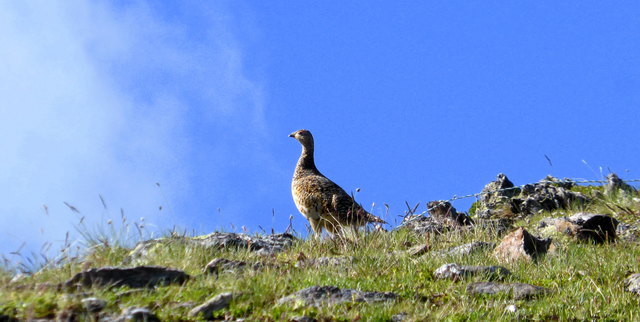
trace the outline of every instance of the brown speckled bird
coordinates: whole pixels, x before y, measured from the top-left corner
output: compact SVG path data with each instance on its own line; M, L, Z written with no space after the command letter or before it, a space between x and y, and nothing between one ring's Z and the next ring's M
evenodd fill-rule
M299 211L310 223L315 234L320 235L323 228L332 234L336 234L344 227L358 227L371 223L386 224L385 221L369 213L339 186L320 173L314 163L314 142L312 134L307 130L302 129L288 135L299 141L302 146L302 152L296 166L292 182L292 193L294 201Z

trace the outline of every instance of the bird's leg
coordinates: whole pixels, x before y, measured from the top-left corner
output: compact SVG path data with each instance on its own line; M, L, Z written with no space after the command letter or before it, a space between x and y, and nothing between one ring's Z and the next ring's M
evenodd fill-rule
M320 222L320 219L317 219L309 218L309 221L311 225L311 227L314 232L314 238L318 239L321 237L322 229L323 228Z

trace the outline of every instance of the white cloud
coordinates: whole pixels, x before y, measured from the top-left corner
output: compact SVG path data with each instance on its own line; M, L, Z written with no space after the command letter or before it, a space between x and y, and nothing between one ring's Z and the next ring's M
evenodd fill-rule
M218 8L183 9L185 17L169 17L143 3L118 7L110 1L57 1L0 2L0 59L4 68L0 74L0 147L3 155L0 161L0 253L7 253L26 241L33 245L62 239L80 217L63 205L64 200L77 207L90 223L118 216L120 206L133 218L146 217L168 227L178 220L158 210L158 205L182 203L190 192L189 181L197 170L188 159L199 153L198 133L193 133L191 126L197 122L217 133L237 134L244 124L260 131L264 129L261 88L243 74L242 54L228 24L230 17ZM206 147L225 152L231 147L220 140ZM103 208L97 194L103 195L109 207L108 213ZM163 183L161 192L155 182ZM49 207L46 215L43 205Z

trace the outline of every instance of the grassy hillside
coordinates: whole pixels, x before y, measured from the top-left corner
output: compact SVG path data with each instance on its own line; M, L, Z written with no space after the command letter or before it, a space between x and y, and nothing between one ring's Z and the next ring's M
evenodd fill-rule
M300 239L283 252L264 255L245 249L226 248L215 249L178 242L169 242L133 262L129 261L125 266L144 265L159 265L183 270L193 277L187 283L147 288L110 287L66 288L59 285L82 270L108 266L123 266L132 250L100 242L101 238L93 238L93 246L82 259L71 260L10 282L12 274L0 272L0 314L6 319L64 318L79 320L88 320L119 315L123 309L134 306L148 308L162 321L197 320L201 318L187 315L192 308L223 292L231 292L234 296L229 306L214 313L216 319L289 320L305 316L319 320L389 320L403 318L408 321L419 320L588 320L595 319L618 320L637 320L640 314L639 297L625 290L624 279L632 273L640 272L640 245L631 238L621 238L616 243L595 244L582 242L561 233L551 233L555 250L533 261L499 262L490 248L465 256L440 255L441 250L475 241L499 243L502 237L490 228L475 227L448 231L441 234L420 234L407 230L350 234L347 238ZM434 279L433 271L445 263L457 263L463 265L502 265L513 273L501 282L527 283L550 289L549 293L526 299L513 299L510 294L472 295L466 291L469 283L489 280L487 276L473 276L455 281ZM634 225L640 217L640 200L635 193L605 195L599 187L576 186L572 189L593 196L593 202L517 219L512 227L525 227L535 235L546 233L536 230L540 218L566 216L582 211L611 214L621 222ZM278 304L279 299L302 289L317 285L369 291L392 292L398 295L394 301L371 303L356 302L334 305L308 306L300 302ZM203 274L203 269L213 257L262 264L260 269L249 268L216 274ZM89 313L82 300L93 296L107 302L101 312ZM421 255L410 254L409 248L428 244L428 251ZM336 263L312 263L312 259L322 257L342 258Z

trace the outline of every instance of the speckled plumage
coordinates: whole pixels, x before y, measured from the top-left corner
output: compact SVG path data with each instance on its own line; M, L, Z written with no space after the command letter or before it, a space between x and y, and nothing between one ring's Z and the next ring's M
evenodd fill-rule
M302 152L296 166L292 182L292 193L295 204L303 216L308 219L314 232L319 235L323 228L333 234L338 233L342 227L352 226L357 227L371 223L387 223L381 219L367 212L348 194L339 186L320 173L314 163L314 144L313 137L308 130L299 130L289 135L302 143Z

